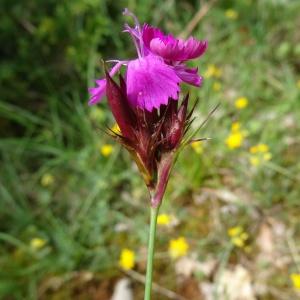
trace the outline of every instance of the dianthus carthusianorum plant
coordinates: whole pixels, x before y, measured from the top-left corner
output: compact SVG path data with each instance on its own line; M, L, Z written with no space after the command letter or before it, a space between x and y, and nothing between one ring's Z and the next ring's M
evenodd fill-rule
M91 97L88 103L92 105L100 102L102 98L106 94L111 111L120 129L120 133L108 132L112 137L126 148L136 163L148 189L150 197L151 216L150 225L145 292L145 300L151 300L151 293L154 247L156 227L158 211L162 201L169 178L172 167L180 150L190 142L194 134L188 135L193 109L188 113L189 94L187 94L179 104L180 84L186 83L197 87L201 86L202 80L197 68L189 68L186 63L190 60L200 57L206 50L208 42L196 40L193 36L186 40L178 39L170 34L166 35L159 29L146 24L140 25L135 15L125 8L124 14L133 17L135 24L133 28L126 24L125 31L130 34L137 51L137 58L125 61L115 60L109 61L115 64L110 71L106 71L106 77L95 81L97 86L89 89ZM125 77L119 76L119 83L112 79L118 72L123 65L126 69Z

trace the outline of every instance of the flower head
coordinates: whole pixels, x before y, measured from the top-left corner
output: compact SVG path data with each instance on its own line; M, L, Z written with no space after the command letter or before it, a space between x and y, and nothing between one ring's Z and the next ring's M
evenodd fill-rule
M267 161L271 160L272 156L271 152L269 152L269 148L268 145L261 143L260 144L250 147L249 151L251 154L249 160L252 166L258 166L262 164Z
M228 235L231 239L232 244L233 244L237 247L242 248L245 246L247 239L248 241L249 236L244 230L241 226L235 226L237 227L233 227L228 230Z
M101 154L105 157L106 157L110 156L113 151L113 146L109 144L104 144L100 149Z
M165 35L160 29L152 27L145 23L142 30L142 37L144 44L148 51L159 56L168 61L176 62L180 62L189 60L194 59L201 56L205 51L207 47L207 41L200 41L192 37L186 40L178 39L171 34Z
M119 262L120 267L124 269L124 270L128 270L133 269L133 268L135 264L135 254L132 250L128 249L124 248L126 249L123 249L120 255Z
M226 143L229 149L233 149L240 148L243 142L243 134L240 132L232 132L234 133L230 133L226 140Z
M121 134L120 129L117 123L116 123L112 126L111 131L117 134L120 134L120 132Z
M246 106L247 108L248 103L248 99L245 97L240 97L236 99L235 102L235 106L237 109L241 109L240 110L245 108Z
M182 81L195 86L200 86L202 79L197 68L190 68L186 65L187 61L201 56L207 48L207 41L199 41L192 37L186 40L177 39L171 35L166 35L159 29L146 24L141 26L137 18L126 9L123 14L133 17L136 26L125 25L125 32L129 33L137 50L137 58L125 61L117 61L114 67L110 70L105 70L106 77L96 81L97 86L89 90L91 96L89 104L94 104L100 101L103 95L106 94L110 109L119 128L119 132L110 129L108 133L126 148L136 163L148 188L151 198L151 205L156 208L161 202L177 152L181 146L188 144L189 140L184 138L191 125L193 108L191 112L187 112L189 96L185 96L181 102L179 101L180 85ZM118 84L113 78L123 65L127 68L124 77L120 75ZM104 156L109 156L113 149L108 145L101 151Z
M225 15L228 19L235 20L238 18L238 12L236 10L232 9L228 9L225 11Z
M44 247L46 244L47 243L46 240L39 238L33 238L32 240L31 238L30 244L31 248L35 250L38 250Z
M176 259L187 254L189 247L189 245L184 237L178 237L180 238L170 240L169 245L169 252L170 256L174 259Z
M160 225L164 226L168 226L171 222L172 217L170 215L166 214L159 214L157 218L157 224Z
M241 147L243 143L245 136L245 132L240 129L241 126L239 122L234 122L233 124L232 122L231 130L230 134L228 136L225 141L226 144L229 149L236 149Z
M290 278L295 289L296 289L300 290L300 273L292 273L290 276Z
M205 51L207 47L207 42L198 40L192 37L186 40L178 39L171 35L166 35L159 29L146 24L140 25L137 18L131 12L126 9L123 14L133 17L135 21L135 26L133 28L126 24L125 29L131 36L136 48L138 57L135 59L124 61L115 60L116 64L109 72L109 76L113 77L120 69L124 65L127 69L125 78L127 89L128 100L133 108L137 107L148 110L150 112L154 109L159 109L161 105L167 105L171 98L174 101L178 100L180 89L180 83L183 82L196 86L200 86L202 82L202 77L198 75L198 68L190 68L186 65L186 61L200 57ZM96 80L96 87L89 88L90 98L89 105L97 104L107 92L107 78Z
M210 64L204 74L204 77L208 78L212 77L219 78L222 76L222 70L216 66L212 64Z
M196 153L198 154L202 154L203 152L203 146L201 141L195 141L197 142L193 142L192 141L191 146Z

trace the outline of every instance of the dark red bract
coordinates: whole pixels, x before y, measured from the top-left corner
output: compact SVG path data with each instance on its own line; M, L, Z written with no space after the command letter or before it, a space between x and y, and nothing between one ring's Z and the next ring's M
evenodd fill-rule
M121 132L120 134L109 132L113 137L127 149L135 161L152 196L152 205L155 206L159 205L168 181L170 171L173 164L174 157L190 124L191 113L187 114L189 95L185 97L180 106L178 106L178 101L169 100L167 105L162 105L160 110L155 109L151 112L142 109L138 107L132 107L126 96L126 85L121 75L119 86L106 72L106 78L107 84L106 91L109 105Z

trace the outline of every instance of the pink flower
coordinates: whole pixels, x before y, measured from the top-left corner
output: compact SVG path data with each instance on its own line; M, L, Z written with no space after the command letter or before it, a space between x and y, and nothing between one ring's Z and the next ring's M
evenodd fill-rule
M108 133L126 148L136 163L151 194L152 194L151 205L156 208L161 203L177 151L181 145L192 121L192 111L187 111L189 96L187 95L179 105L178 101L168 101L167 105L161 105L160 109L153 109L150 113L147 109L142 109L135 105L133 105L127 95L128 88L122 76L120 74L120 84L117 84L106 72L107 94L108 103L116 122L120 129L119 133L112 131ZM130 62L139 65L141 60ZM147 63L148 55L142 63ZM161 58L156 58L157 63Z
M199 41L192 37L186 40L177 39L171 35L165 35L160 29L152 27L145 23L142 28L136 17L129 11L125 9L124 14L132 16L135 21L135 27L133 28L126 24L125 29L131 36L137 50L138 58L127 61L118 61L108 74L113 77L123 65L127 67L125 79L127 87L127 96L130 103L133 107L138 107L146 110L150 112L154 109L158 109L162 105L167 105L170 98L174 100L178 100L180 89L179 83L184 82L199 87L202 82L202 77L198 75L198 68L187 68L186 61L199 57L205 52L207 45L207 41ZM90 97L89 105L99 103L106 93L107 85L106 79L96 80L97 86L89 89Z

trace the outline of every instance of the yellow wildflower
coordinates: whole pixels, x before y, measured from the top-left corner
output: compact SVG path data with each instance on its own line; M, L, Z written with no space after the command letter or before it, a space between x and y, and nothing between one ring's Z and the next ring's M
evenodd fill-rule
M186 255L188 251L189 247L189 246L185 238L184 237L180 237L176 239L172 239L169 243L169 253L171 257L175 259Z
M244 230L241 226L235 226L237 227L233 227L228 230L228 234L231 239L232 244L233 244L238 247L242 248L245 246L247 239L248 241L249 236Z
M219 78L221 77L222 73L221 69L212 64L210 64L204 74L204 77L208 78L212 77Z
M261 143L260 144L253 146L249 149L249 152L252 154L249 159L251 164L254 166L257 166L261 164L265 161L269 161L272 157L272 155L269 151L269 149L268 145Z
M44 188L45 187L51 186L54 182L54 176L51 174L47 173L43 175L41 179L41 184Z
M171 220L171 216L167 214L159 214L157 219L157 223L158 225L162 225L166 226L170 224Z
M290 278L293 284L294 288L299 289L300 289L300 273L292 273L290 276Z
M257 153L258 151L258 147L256 146L252 146L251 148L250 146L249 152L253 154Z
M100 150L101 154L106 157L110 156L113 151L113 146L109 144L106 144L102 146Z
M38 250L44 247L46 243L46 240L39 238L35 238L31 239L30 243L30 247L35 250Z
M225 15L228 19L235 20L238 18L238 12L233 9L228 9L225 11Z
M231 240L232 243L236 246L240 248L243 248L245 244L245 241L240 237L233 237Z
M236 99L235 102L235 106L237 109L241 109L240 110L245 108L246 106L247 108L248 103L248 99L245 97L240 97Z
M120 129L117 123L115 123L111 129L114 133L119 134L121 133Z
M203 146L201 142L202 141L199 141L191 143L191 146L196 153L198 154L202 154L203 152Z
M243 142L244 138L244 134L241 132L232 132L226 139L226 141L225 141L229 149L235 149L240 148Z
M241 234L243 232L243 228L240 226L235 226L237 227L233 227L229 229L228 230L228 235L231 237L237 236Z
M258 152L265 153L266 153L270 150L269 149L268 145L264 144L258 144L257 147Z
M241 131L241 126L239 122L233 122L231 126L231 131L225 141L226 144L229 149L235 149L241 147L242 144L246 135L246 133L245 131Z
M259 153L267 153L269 152L269 148L268 145L264 144L260 143L262 144L260 144L253 146L249 149L250 153L254 154Z
M119 264L123 269L128 270L133 269L133 268L135 264L135 254L132 250L128 249L124 248L126 249L123 249L120 255Z
M221 90L221 83L217 81L215 82L214 82L212 87L214 91L218 92L219 91Z

